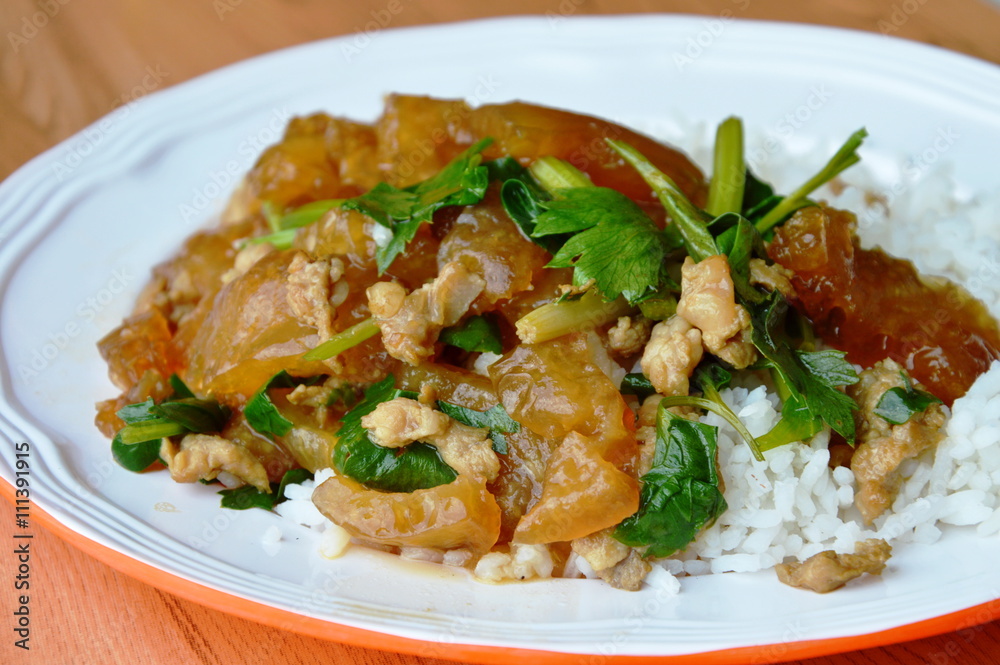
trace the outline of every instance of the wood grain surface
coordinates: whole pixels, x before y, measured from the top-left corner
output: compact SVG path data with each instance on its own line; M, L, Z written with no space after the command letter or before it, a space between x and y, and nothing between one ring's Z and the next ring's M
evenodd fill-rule
M390 0L325 1L321 0L37 0L1 0L0 13L0 179L28 160L112 110L145 84L156 90L230 63L300 42L359 32ZM14 648L11 616L17 598L8 581L14 558L2 555L4 578L0 601L0 663L69 664L139 663L260 664L291 663L312 664L429 665L443 661L392 653L392 638L385 638L384 651L364 649L309 638L235 618L157 590L111 569L36 526L33 530L31 651ZM590 14L672 12L717 16L726 11L743 18L780 20L850 27L930 43L997 63L1000 59L1000 10L980 0L829 0L822 2L787 0L556 0L475 3L458 0L416 0L392 17L389 28L502 15L559 13ZM991 665L1000 662L1000 621L909 643L801 661L809 665ZM9 544L15 511L0 500L0 533Z

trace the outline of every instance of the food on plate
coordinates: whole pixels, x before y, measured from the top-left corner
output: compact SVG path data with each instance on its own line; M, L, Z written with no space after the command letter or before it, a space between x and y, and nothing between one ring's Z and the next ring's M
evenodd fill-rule
M965 395L992 397L978 377L1000 373L1000 332L988 309L955 283L920 275L910 262L860 246L854 215L808 197L856 162L865 131L854 133L817 174L783 197L746 168L741 121L731 117L719 126L711 181L685 154L615 123L520 102L471 108L463 102L393 94L373 126L320 114L292 120L282 141L264 152L236 191L218 226L192 235L174 258L158 266L130 316L98 344L121 396L98 404L97 425L111 439L115 459L133 472L166 467L175 482L222 483L223 507L272 509L324 530L325 538L469 568L484 581L590 576L630 591L677 575L777 567L782 582L828 592L864 572L880 574L900 530L892 520L930 481L915 465L946 467L932 458L948 439L949 407L960 409ZM952 492L920 533L924 539L972 500L984 525L998 502L989 469L972 496Z

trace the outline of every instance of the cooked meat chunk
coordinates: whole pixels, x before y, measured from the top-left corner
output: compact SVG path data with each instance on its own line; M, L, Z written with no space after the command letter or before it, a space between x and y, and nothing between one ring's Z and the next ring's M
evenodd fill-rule
M860 405L855 417L859 442L852 457L851 466L858 484L854 502L868 525L890 506L901 482L898 470L903 462L938 444L944 437L945 416L939 405L933 405L926 410L916 414L902 425L893 425L873 412L887 389L905 386L901 366L891 359L886 359L860 374L860 382L848 387L848 393Z
M756 351L749 338L751 323L749 313L735 302L735 289L730 273L728 258L724 255L715 255L696 263L690 257L686 257L682 269L682 292L677 309L677 314L701 331L703 344L708 351L739 369L746 367L756 360Z
M288 267L288 281L286 297L289 308L298 319L316 328L321 339L327 339L333 335L334 306L330 303L337 285L344 272L344 264L340 259L334 258L312 261L304 252L299 252L293 258Z
M780 292L785 298L790 300L796 298L796 293L791 281L795 273L779 264L768 265L763 259L753 258L749 261L751 285L762 286L770 290Z
M638 353L643 350L650 338L653 325L653 322L641 315L633 317L624 316L619 318L616 324L608 330L609 349L624 356L630 356Z
M820 552L801 562L778 564L775 569L780 581L787 585L810 590L819 593L827 593L843 586L849 581L867 573L878 575L882 572L891 554L891 546L883 539L868 539L855 544L855 554L838 554L831 550Z
M406 398L399 398L379 404L373 412L363 417L361 423L380 445L393 448L405 446L415 441L423 441L436 447L445 463L459 473L490 481L495 479L500 469L499 461L488 436L488 430L470 427L456 421L444 414L414 400Z
M641 362L642 371L650 380L657 392L666 396L687 395L689 390L689 377L702 358L702 334L697 328L693 328L687 320L677 315L659 323L653 328L651 337L644 351Z
M612 537L613 528L608 528L574 540L571 543L572 550L586 561L595 572L603 571L614 566L628 557L632 549Z
M639 591L645 579L652 567L636 550L632 549L626 558L610 568L596 572L600 578L615 588L630 591Z
M453 261L445 265L433 281L407 295L401 285L387 282L379 282L368 288L369 307L381 330L383 343L389 354L412 365L419 364L433 354L433 347L441 330L458 322L485 287L485 282L480 276L470 273L461 262Z
M288 394L287 399L291 404L320 408L327 406L335 396L341 396L347 394L353 394L350 384L342 379L335 377L329 377L322 384L316 385L300 384Z
M225 472L265 492L271 492L266 470L258 458L250 451L234 442L219 436L200 434L188 434L183 438L178 446L166 439L161 447L161 456L167 463L172 479L177 482L195 482L199 480L213 480L221 473Z

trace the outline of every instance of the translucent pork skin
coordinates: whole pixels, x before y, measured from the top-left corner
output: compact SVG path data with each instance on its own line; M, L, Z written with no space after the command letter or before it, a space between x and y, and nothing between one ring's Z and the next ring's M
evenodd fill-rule
M517 102L472 108L463 102L392 94L380 119L372 126L319 114L292 120L282 141L264 152L234 196L220 228L199 233L174 258L159 266L134 315L99 343L122 396L102 404L97 422L110 437L121 424L113 414L124 404L169 396L168 374L176 371L198 395L213 396L233 408L233 420L223 433L261 458L273 483L294 463L312 470L329 465L340 413L325 417L287 402L280 390L272 396L295 425L291 433L272 442L250 430L241 412L248 397L273 373L282 368L300 375L331 373L363 386L394 372L399 386L414 390L431 384L442 399L479 410L512 400L509 372L503 385L437 361L410 368L387 355L377 335L327 365L301 362L300 353L319 342L316 327L297 319L284 298L291 255L298 250L317 260L335 257L343 263L350 292L334 313L333 329L339 331L370 316L364 289L377 280L393 279L410 291L435 277L443 264L457 259L488 283L471 310L499 315L509 371L537 374L536 397L560 401L563 411L549 428L512 406L512 416L527 420L519 433L507 435L509 454L501 456L501 475L486 488L465 479L410 495L376 492L342 478L318 495L316 503L355 535L382 544L485 549L514 539L527 513L534 515L520 532L523 542L567 540L616 523L636 509L639 491L633 467L636 445L629 411L614 386L601 375L582 340L567 340L518 354L512 321L558 295L557 285L570 282L568 271L543 269L549 257L521 234L502 208L494 187L480 205L440 211L382 277L377 276L367 217L340 211L297 233L292 250L273 252L224 286L221 276L231 269L241 240L268 232L263 203L283 212L318 199L355 197L383 181L402 187L429 177L474 142L488 136L495 139L482 155L486 160L509 155L526 164L547 154L569 161L599 185L613 187L634 198L659 221L664 215L646 182L605 145L605 138L624 140L639 148L697 204L704 203L708 187L699 169L681 153L623 127L596 118ZM591 378L601 383L598 391L587 387ZM574 474L589 468L596 476Z
M945 279L921 276L909 261L891 257L879 249L861 249L855 232L856 220L851 213L826 207L811 207L802 209L776 231L768 252L773 260L796 273L792 281L799 298L793 304L812 320L817 333L827 344L846 352L849 360L868 368L888 356L901 364L932 393L949 404L966 392L977 377L988 369L992 361L1000 358L1000 331L984 305L959 286Z

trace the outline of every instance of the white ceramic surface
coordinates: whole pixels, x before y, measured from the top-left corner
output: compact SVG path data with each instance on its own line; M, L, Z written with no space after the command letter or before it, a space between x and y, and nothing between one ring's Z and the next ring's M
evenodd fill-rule
M152 265L172 254L184 237L219 211L238 174L249 168L262 146L276 139L288 116L320 110L370 121L378 115L383 94L396 91L466 98L481 104L522 98L654 128L679 115L713 125L729 114L741 115L750 131L773 133L783 141L833 146L862 124L872 135L864 150L866 160L892 168L897 155L918 155L946 128L960 136L946 153L965 192L997 187L996 155L1000 154L1000 69L934 48L872 35L819 28L691 17L642 16L611 18L522 18L374 33L309 44L247 61L143 98L33 160L0 185L0 373L0 477L13 479L13 441L30 441L33 501L70 529L140 561L223 592L337 623L424 640L609 655L671 655L855 635L888 629L995 600L1000 594L1000 539L981 540L968 530L950 530L940 544L900 548L885 574L824 597L778 585L772 572L685 578L680 596L663 599L650 590L628 595L596 582L559 580L521 585L490 586L474 583L466 575L357 548L338 561L323 560L306 529L282 525L284 540L276 555L267 554L260 542L263 531L280 520L264 511L224 512L212 487L174 484L165 473L136 476L114 465L106 441L93 426L93 402L115 395L94 344L128 312Z

